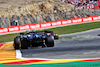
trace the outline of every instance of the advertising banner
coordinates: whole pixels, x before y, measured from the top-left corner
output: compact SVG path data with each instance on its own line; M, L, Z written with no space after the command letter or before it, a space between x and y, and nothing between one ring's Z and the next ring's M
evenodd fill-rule
M35 29L43 29L47 28L60 26L65 25L73 24L82 23L89 22L96 21L100 20L100 15L96 16L93 16L81 18L68 19L64 20L54 21L43 23L29 24L24 25L14 26L8 27L0 28L0 34L7 33L15 32L20 31L30 30Z

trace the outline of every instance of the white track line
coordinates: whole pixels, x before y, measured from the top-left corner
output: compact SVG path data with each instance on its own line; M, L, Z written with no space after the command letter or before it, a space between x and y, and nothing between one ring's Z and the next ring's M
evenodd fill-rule
M79 32L68 34L63 34L59 36L62 37L60 36L70 35L74 35L86 33L91 32L95 30L95 31L100 30L100 28L96 28L98 29L93 29L85 31Z
M21 59L22 58L22 54L20 50L16 50L16 58Z

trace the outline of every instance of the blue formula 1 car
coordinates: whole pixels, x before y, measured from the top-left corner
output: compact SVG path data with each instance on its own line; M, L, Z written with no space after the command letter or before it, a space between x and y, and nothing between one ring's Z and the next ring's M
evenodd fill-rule
M40 46L45 47L54 47L54 39L58 39L58 37L59 39L58 34L54 33L51 31L42 31L38 32L32 31L30 32L20 33L20 36L15 37L14 40L14 44L13 45L15 49L28 49L28 47L36 47Z

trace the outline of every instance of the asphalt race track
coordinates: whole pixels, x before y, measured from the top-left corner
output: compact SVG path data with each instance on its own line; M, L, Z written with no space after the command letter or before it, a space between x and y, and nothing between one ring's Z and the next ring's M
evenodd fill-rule
M100 29L97 29L89 31L79 33L71 34L61 35L60 38L62 39L56 40L55 41L55 45L54 47L46 48L41 48L41 47L29 49L25 49L21 50L22 56L22 57L27 58L39 58L54 59L79 59L94 58L100 58L100 36L96 36L99 34L100 34Z

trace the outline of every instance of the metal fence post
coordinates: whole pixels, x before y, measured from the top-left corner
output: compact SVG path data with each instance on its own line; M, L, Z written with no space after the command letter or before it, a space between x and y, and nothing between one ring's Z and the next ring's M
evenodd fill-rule
M50 21L52 21L50 15L50 13L48 13L49 22Z
M31 15L28 15L29 19L31 23L33 22L32 17Z
M78 8L78 18L80 18L80 10Z
M36 23L38 23L37 16L36 14Z
M54 17L55 21L57 20L56 15L57 11L55 9L54 13Z
M67 12L66 10L65 15L66 19L68 19Z
M95 14L95 2L94 4L94 16Z
M74 10L72 8L71 14L71 18L74 18L73 12Z
M89 16L91 16L91 13L90 12L91 12L89 8L88 10L89 10Z
M42 14L41 13L42 17L42 22L44 22L44 15Z
M84 6L82 12L83 10L83 17L85 17Z
M14 16L11 17L11 22L13 22Z
M9 26L7 21L7 17L5 18L6 26L6 27Z
M23 17L24 24L26 24L26 20L25 22L26 18L25 20L25 14Z
M32 23L36 23L36 21L32 15L30 15L32 22Z
M61 20L64 19L63 12L62 10L60 13L61 18L60 16Z
M0 29L2 26L2 22L0 17Z
M61 11L60 12L60 20L65 19L66 19L66 15L65 12Z
M54 19L56 22L55 12L54 14Z
M19 18L20 20L19 16L17 16L18 24L19 25L20 25Z
M59 13L60 17L60 21L62 16L61 15L61 10Z

